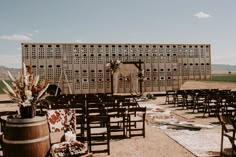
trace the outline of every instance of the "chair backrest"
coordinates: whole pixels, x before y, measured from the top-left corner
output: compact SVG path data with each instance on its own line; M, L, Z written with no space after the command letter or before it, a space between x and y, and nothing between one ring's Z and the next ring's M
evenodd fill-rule
M119 103L113 102L104 102L103 104L106 109L109 108L119 108L120 107Z
M5 116L13 115L17 114L17 111L1 111L0 113L0 117Z
M70 130L75 131L76 119L75 110L73 109L57 109L55 110L49 110L47 111L47 115L49 126L50 132L54 132L65 131Z
M2 117L6 117L12 115L16 115L17 113L17 111L1 111L0 114L0 125L1 129L0 127L0 132L4 132L5 127L6 123L6 122L5 118Z
M145 117L146 111L146 107L135 107L133 108L129 108L128 110L128 114L132 115L136 115L134 116L139 115L139 113L143 114Z
M166 90L166 95L173 95L177 92L174 90L168 90L167 92Z
M222 115L218 116L218 118L222 126L221 139L221 147L220 156L222 156L223 148L223 143L224 139L223 141L224 136L228 138L232 146L231 151L231 155L233 156L235 155L233 155L236 149L235 140L235 134L236 130L235 121L234 119L230 118L226 115Z
M36 108L36 113L38 114L45 115L46 111L51 108L51 104L53 104L47 99L41 99L37 105Z
M126 109L124 108L107 108L106 111L107 115L111 117L121 117L125 116Z
M63 99L63 98L55 101L53 101L55 102L51 104L51 109L57 109L68 108L69 106L69 100Z
M65 131L72 130L70 131L75 132L76 130L76 117L75 110L73 109L56 109L54 110L47 110L47 116L49 128L51 144L56 143L63 141L64 141L64 137Z
M101 115L99 116L104 115L104 107L103 103L88 103L87 106L87 117L93 115Z
M89 117L88 118L88 124L95 123L93 122L100 123L102 122L103 123L109 123L110 121L110 120L109 116L91 116Z
M223 115L219 115L218 118L219 121L222 126L223 131L227 133L227 131L228 133L231 128L232 130L233 124L231 122L231 121L227 116Z
M77 103L74 102L70 103L68 107L71 108L73 108L75 110L76 114L77 118L78 116L81 117L85 116L86 112L85 104L81 103Z
M129 108L135 108L139 107L139 104L135 102L123 102L121 106L128 109Z
M71 103L70 103L69 107L74 109L75 110L76 118L76 133L77 139L81 140L79 141L84 141L85 137L86 121L86 109L85 104L81 103L77 103L73 102Z
M75 132L76 130L76 117L75 110L73 109L57 109L55 110L48 110L47 112L47 116L49 127L51 142L52 143L54 143L61 142L61 141L63 138L65 131L72 130L70 131Z

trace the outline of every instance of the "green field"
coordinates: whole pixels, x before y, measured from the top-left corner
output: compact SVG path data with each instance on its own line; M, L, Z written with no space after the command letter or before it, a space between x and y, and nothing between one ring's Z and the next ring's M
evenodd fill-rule
M232 82L236 82L236 74L212 74L212 81L217 81Z

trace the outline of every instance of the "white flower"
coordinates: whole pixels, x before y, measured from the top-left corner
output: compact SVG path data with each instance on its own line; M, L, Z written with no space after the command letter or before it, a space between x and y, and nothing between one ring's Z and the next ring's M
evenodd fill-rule
M25 93L26 97L28 98L32 97L32 91L30 90L26 90Z
M119 60L116 61L118 65L119 64L122 62Z
M65 140L68 142L75 141L76 139L76 134L73 134L72 131L67 131L65 134Z
M25 102L24 103L23 101L22 106L27 107L27 106L31 106L31 103L27 101Z
M112 64L108 63L107 62L106 67L110 67L110 65Z

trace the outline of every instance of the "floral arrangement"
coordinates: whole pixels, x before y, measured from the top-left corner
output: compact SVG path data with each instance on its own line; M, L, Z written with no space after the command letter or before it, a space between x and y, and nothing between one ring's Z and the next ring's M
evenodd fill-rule
M14 78L8 70L8 74L11 81L12 86L10 86L7 82L3 80L3 82L5 85L7 87L2 90L13 100L18 103L19 107L25 107L30 106L34 108L36 108L36 106L39 101L44 95L49 85L50 84L47 84L45 80L39 80L39 76L34 76L31 66L26 66L23 62L23 69L18 79Z
M120 61L116 59L117 60L112 60L108 63L106 64L106 68L107 67L111 70L112 74L115 73L119 66L121 62L122 61Z

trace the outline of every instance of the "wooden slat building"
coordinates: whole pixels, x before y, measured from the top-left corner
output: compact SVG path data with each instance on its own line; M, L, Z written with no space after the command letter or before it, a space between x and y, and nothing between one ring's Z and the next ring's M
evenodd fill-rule
M31 65L35 74L39 74L42 79L46 79L48 82L59 85L63 93L83 94L90 93L111 93L111 81L110 72L105 65L113 59L117 59L123 62L134 62L141 61L143 62L142 67L145 77L142 86L142 92L157 92L175 89L177 89L187 80L207 80L211 79L211 48L209 44L175 44L133 43L22 43L22 61L27 65ZM140 92L140 88L138 88L138 70L131 67L129 75L124 76L118 73L114 82L117 89L113 92L120 93Z

